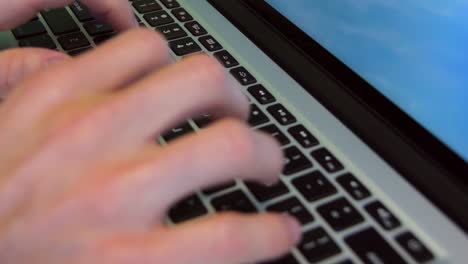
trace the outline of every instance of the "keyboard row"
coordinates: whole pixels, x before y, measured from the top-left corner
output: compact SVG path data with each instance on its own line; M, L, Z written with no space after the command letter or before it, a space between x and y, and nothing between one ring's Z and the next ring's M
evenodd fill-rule
M79 2L75 2L70 5L70 9L78 21L82 23L83 30L92 38L91 42L81 30L80 25L73 18L70 12L65 8L61 8L46 10L40 13L52 33L57 37L57 41L62 49L68 52L72 55L77 55L91 48L92 42L96 45L100 44L115 36L115 30L108 24L95 20L87 8ZM172 17L158 5L158 11L144 14L144 18L150 27L155 27L169 40L175 39L187 36L187 30L195 35L204 35L206 31L196 22L189 22L194 19L182 8L177 8L171 11ZM39 47L51 49L58 49L57 45L49 35L44 24L36 16L34 19L12 31L14 35L18 40L20 47ZM190 40L186 39L177 42L171 45L174 49L177 55L187 55L193 52L201 51L198 45L191 47ZM134 5L143 12L155 9L143 8L143 4L138 2L151 2L149 1L135 1ZM185 30L175 22L174 16L180 22L187 22L184 26ZM141 26L147 26L141 22L140 18L136 16L139 21ZM207 41L207 45L211 46L209 38ZM184 41L184 48L179 46Z
M243 213L254 213L263 211L287 213L298 219L302 225L306 227L300 245L296 248L309 263L316 263L344 252L336 241L336 235L328 233L322 226L315 215L319 216L335 232L339 233L358 225L365 228L344 237L345 244L363 261L371 261L371 258L378 258L384 263L406 263L392 246L377 229L368 225L365 220L369 215L384 230L391 231L402 227L401 223L396 216L380 202L372 199L370 193L352 174L348 173L337 177L336 180L344 190L348 190L351 196L357 200L367 201L363 207L367 215L363 215L348 199L340 194L338 189L320 171L313 171L296 177L290 181L293 187L299 191L299 196L293 195L282 179L276 185L266 186L250 182L233 182L220 186L201 191L208 204L201 199L199 195L195 194L180 202L170 210L169 216L173 223L178 223L210 214L210 210L214 212L235 211ZM412 232L403 230L395 235L395 241L419 263L425 263L433 259L433 254ZM299 263L291 253L283 259L268 263L273 264ZM321 203L313 211L308 208L316 203ZM262 210L255 206L255 202L264 205ZM252 195L253 201L244 190L248 190ZM320 202L326 198L330 198L325 203ZM306 205L301 201L307 201ZM353 263L350 259L347 263ZM310 226L314 227L309 230Z

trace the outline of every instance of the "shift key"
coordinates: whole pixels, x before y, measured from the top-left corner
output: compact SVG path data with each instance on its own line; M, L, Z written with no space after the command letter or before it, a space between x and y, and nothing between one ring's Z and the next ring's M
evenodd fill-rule
M52 9L46 10L41 12L41 14L55 35L59 35L71 32L79 31L79 28L73 19L65 8L59 8L57 9Z

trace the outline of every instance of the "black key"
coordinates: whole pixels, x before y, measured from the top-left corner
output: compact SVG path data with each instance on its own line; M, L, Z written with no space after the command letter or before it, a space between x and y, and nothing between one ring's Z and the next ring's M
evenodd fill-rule
M400 226L401 222L395 217L393 213L384 206L381 202L377 201L375 201L365 206L366 211L380 224L380 226L386 230L392 230Z
M185 23L184 27L185 26L194 36L201 36L207 34L207 31L196 21L190 21L192 22Z
M205 114L200 117L193 120L195 123L200 129L205 127L209 125L213 122L213 119L211 115L207 114Z
M171 25L160 26L162 27L157 27L156 30L160 32L164 35L167 40L171 40L187 36L187 33L177 24L169 24Z
M229 183L220 185L210 188L203 190L203 193L207 195L209 195L228 189L234 187L236 184L235 180L234 182Z
M371 194L369 190L356 178L350 173L341 176L337 178L337 182L355 199L358 200L362 200L370 196Z
M293 146L289 147L284 150L285 162L283 170L283 174L286 175L290 175L300 171L304 170L313 166L311 162L297 147Z
M211 202L214 208L218 211L235 211L245 213L254 213L257 211L253 204L243 192L239 190L222 195L218 197L214 198Z
M406 232L396 237L397 241L400 245L413 259L419 263L425 263L430 261L434 259L434 256L426 246L416 237L410 232Z
M116 34L107 34L109 35L104 35L98 36L93 39L97 46L98 45L99 45L109 40L114 37L115 37Z
M290 254L287 255L279 259L269 261L265 262L260 263L262 264L299 264L295 257Z
M179 3L175 0L160 0L164 5L166 8L170 9L178 7L180 7Z
M40 36L36 36L23 39L19 41L19 46L22 47L35 47L51 49L55 49L57 48L55 44L51 38L47 35L38 35Z
M180 56L184 56L193 53L201 51L201 48L192 38L188 37L169 42L169 45L172 50L176 55Z
M280 130L276 125L273 124L262 127L261 127L258 129L269 134L275 138L282 146L286 145L290 143L290 141Z
M36 20L29 22L13 30L12 32L17 39L28 37L41 34L46 33L46 30L44 26L41 21L37 20Z
M80 30L78 26L65 8L59 8L57 9L52 9L40 12L54 34L59 35Z
M161 10L163 8L154 0L135 0L137 1L133 1L133 6L138 12L143 13L147 13L149 12Z
M311 154L314 158L326 171L330 173L334 173L340 171L344 169L343 165L325 148L320 149L312 152Z
M108 34L106 35L102 35L98 36L93 39L96 45L99 45L109 40L115 36L117 34Z
M259 202L264 202L280 196L289 192L289 191L285 184L281 181L269 186L252 182L247 182L245 183L247 187Z
M91 13L88 8L79 1L76 1L70 5L70 7L72 11L80 22L82 22L94 19Z
M297 125L287 130L303 148L309 148L315 146L319 144L319 141L302 125Z
M302 225L305 225L309 223L314 221L314 219L312 215L297 198L293 197L274 204L267 207L266 210L272 212L276 212L287 213L293 216L298 220L300 221Z
M260 84L258 84L248 88L248 91L259 103L264 104L268 104L276 101L276 100L272 94L262 85Z
M240 67L230 70L230 72L235 78L237 80L244 86L252 84L256 82L256 79L243 67Z
M98 22L96 21L90 21L92 22L88 22L83 25L85 29L89 35L94 36L102 34L112 33L114 30L110 24Z
M166 142L169 142L178 138L184 135L194 132L194 130L190 124L188 123L186 123L182 125L172 129L168 132L166 133L162 136Z
M77 33L73 33L62 36L58 38L58 41L61 45L64 50L70 50L85 47L90 45L89 41L86 38L84 34L80 32L75 32Z
M311 263L317 263L325 259L338 254L342 251L329 235L323 228L315 228L305 233L301 242L298 247L299 250L307 260Z
M364 219L360 213L344 198L340 198L321 206L316 209L320 214L335 231L341 231L364 221Z
M276 104L267 108L268 112L282 125L288 125L296 122L296 118L282 105L280 104Z
M146 14L145 16L144 14L144 19L153 27L155 27L172 23L175 21L169 15L166 11L157 11L155 12Z
M239 65L238 61L227 51L225 50L221 51L220 51L213 54L218 61L222 63L224 67L228 68L232 67L237 66Z
M251 126L257 126L269 122L269 118L261 111L259 107L255 105L251 105L250 110L250 116L248 122Z
M192 195L176 204L173 208L170 209L169 214L170 219L175 223L182 222L191 219L202 216L208 213L208 211L201 201L196 195Z
M345 240L348 245L357 255L364 263L369 264L381 263L402 264L407 264L390 245L384 239L384 238L373 229L371 227L360 232L347 237Z
M303 196L306 199L311 202L330 196L336 193L337 189L323 176L323 174L318 171L313 172L309 173L293 180L292 183L296 188Z
M185 9L181 8L178 8L171 11L171 13L181 22L186 22L192 20L193 20L193 18Z
M208 36L204 36L199 38L199 40L204 47L210 52L219 50L223 49L222 45L213 37L209 35Z
M69 55L72 56L76 56L80 55L85 52L91 50L91 49L90 45L89 47L82 48L73 50L68 52Z

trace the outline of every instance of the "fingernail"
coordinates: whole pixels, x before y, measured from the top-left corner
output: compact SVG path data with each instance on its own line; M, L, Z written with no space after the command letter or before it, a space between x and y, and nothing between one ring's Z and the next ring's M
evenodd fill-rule
M300 223L295 218L288 215L285 215L285 220L289 229L291 236L291 241L295 244L299 243L301 239L302 235L302 228Z

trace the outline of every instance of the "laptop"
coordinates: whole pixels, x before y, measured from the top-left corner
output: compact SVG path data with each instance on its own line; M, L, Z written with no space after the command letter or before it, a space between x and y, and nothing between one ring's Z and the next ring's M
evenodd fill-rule
M249 98L252 108L249 122L252 128L268 132L282 144L285 156L285 166L279 183L272 186L236 181L197 192L174 206L168 214L168 221L175 224L221 211L232 210L248 213L270 211L290 213L298 218L303 227L303 238L300 244L280 259L264 262L277 264L310 263L466 263L468 243L468 105L467 49L468 24L464 18L467 5L464 1L442 2L431 1L273 0L129 0L141 25L165 34L175 60L200 51L216 57L225 68L237 89L242 89ZM28 23L10 32L0 32L0 48L35 46L61 50L75 57L115 36L112 27L94 20L85 6L78 1L65 8L43 11ZM158 139L161 144L166 144L182 135L203 129L212 121L207 114L173 129Z

